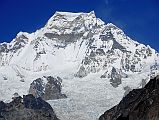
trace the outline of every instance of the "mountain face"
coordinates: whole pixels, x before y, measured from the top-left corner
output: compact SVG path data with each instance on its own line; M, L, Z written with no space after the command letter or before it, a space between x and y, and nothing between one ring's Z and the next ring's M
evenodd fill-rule
M157 78L151 79L145 87L140 89L135 89L130 92L127 96L125 96L119 104L111 109L107 111L101 116L99 120L158 120L159 118L158 113L159 115L159 111L158 107L159 103L159 75Z
M30 84L32 85L33 81L44 76L51 76L55 78L58 76L64 80L61 84L62 92L69 98L62 100L55 100L56 104L52 104L57 114L62 115L61 119L91 119L96 119L102 112L118 103L122 98L130 89L143 87L149 80L149 79L157 74L159 67L159 54L149 46L146 46L135 41L130 38L119 28L111 23L106 24L103 21L96 17L94 12L86 13L78 13L56 12L49 20L44 27L31 34L25 32L21 32L17 34L16 38L9 43L0 43L0 99L6 101L10 100L13 94L17 92L21 95L29 93ZM85 116L85 113L90 111L94 107L98 108L99 113L91 111L90 116ZM105 105L105 99L109 100L109 104ZM63 115L63 112L69 110L68 114ZM95 102L98 106L92 106ZM79 107L83 105L89 107ZM103 94L108 96L105 98ZM74 113L75 109L77 113ZM81 115L84 118L80 118ZM75 105L70 105L71 103Z
M25 70L33 72L37 72L57 69L56 66L60 68L65 67L66 64L73 64L77 62L79 66L76 76L80 77L84 77L90 73L94 73L104 69L107 74L107 68L111 69L113 67L116 69L120 69L124 72L140 72L143 70L144 66L151 63L153 65L158 58L158 54L152 49L148 46L146 46L132 40L124 34L124 32L113 24L106 24L99 19L95 16L94 12L88 13L72 13L56 12L54 16L50 18L48 22L45 27L31 34L20 32L16 37L11 43L2 43L0 46L0 63L1 67L5 66L9 66L16 65L21 68Z

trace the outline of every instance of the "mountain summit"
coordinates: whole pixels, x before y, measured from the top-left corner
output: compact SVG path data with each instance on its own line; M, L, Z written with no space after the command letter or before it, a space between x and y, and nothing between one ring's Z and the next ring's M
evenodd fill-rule
M63 79L62 86L62 92L69 98L57 102L58 106L54 106L56 111L59 116L63 114L62 112L66 109L70 109L70 114L61 117L61 119L66 119L70 118L73 120L77 117L79 113L83 115L84 119L91 120L96 118L100 114L92 111L92 118L89 116L84 116L84 112L89 112L89 109L96 107L101 114L107 109L111 107L121 100L124 94L128 90L127 88L131 89L144 86L148 82L150 78L157 74L159 67L159 54L149 46L144 45L137 42L128 37L120 28L111 23L105 23L100 19L96 17L93 11L89 13L56 12L48 21L44 27L31 34L25 32L21 32L9 43L1 43L0 46L0 96L1 100L9 100L16 91L21 95L28 94L30 85L34 80L43 76L59 76ZM110 100L110 103L105 106L103 102L105 99ZM78 109L78 106L89 106ZM93 106L93 102L97 104L97 106ZM75 106L70 105L71 101ZM76 113L73 113L75 108ZM106 99L102 96L108 97ZM78 120L83 119L79 117ZM91 97L84 97L89 96Z

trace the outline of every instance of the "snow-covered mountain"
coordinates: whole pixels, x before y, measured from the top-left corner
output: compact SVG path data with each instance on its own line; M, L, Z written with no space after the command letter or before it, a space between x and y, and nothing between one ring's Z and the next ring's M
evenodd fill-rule
M16 91L21 95L27 94L31 83L36 79L43 76L59 76L63 79L62 86L62 91L68 98L66 99L50 101L56 112L62 120L95 120L101 113L115 105L122 99L126 87L132 88L143 87L143 84L148 82L149 78L157 74L159 67L159 54L149 46L146 46L135 41L130 38L119 28L111 23L106 24L100 19L96 17L94 12L86 13L78 13L56 12L49 20L44 27L31 34L25 32L21 32L17 34L16 38L9 43L0 43L0 100L9 100ZM95 106L97 111L91 111ZM105 99L109 101L109 103L105 103ZM90 114L85 114L86 112Z

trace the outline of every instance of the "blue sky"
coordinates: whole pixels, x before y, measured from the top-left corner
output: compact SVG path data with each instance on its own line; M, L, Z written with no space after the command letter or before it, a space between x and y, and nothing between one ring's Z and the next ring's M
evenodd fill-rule
M95 10L96 16L100 18L107 23L111 22L121 28L127 35L133 39L137 40L139 42L147 45L148 43L152 47L159 51L159 0L0 0L0 43L5 41L10 42L16 35L20 31L32 32L44 26L48 19L53 15L55 11L88 12Z

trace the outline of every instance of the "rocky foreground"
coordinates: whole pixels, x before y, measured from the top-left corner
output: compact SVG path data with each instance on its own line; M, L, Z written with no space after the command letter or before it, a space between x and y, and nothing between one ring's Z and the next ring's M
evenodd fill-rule
M13 101L9 103L5 103L1 101L0 104L0 120L58 120L58 119L55 114L51 106L46 102L39 97L40 98L35 98L34 96L30 94L30 95L23 96L23 98L19 96L20 97L17 97L13 98Z
M153 79L150 80L144 88L140 89L136 89L132 90L129 94L125 96L119 104L107 111L98 119L101 120L159 120L159 76L158 76Z

